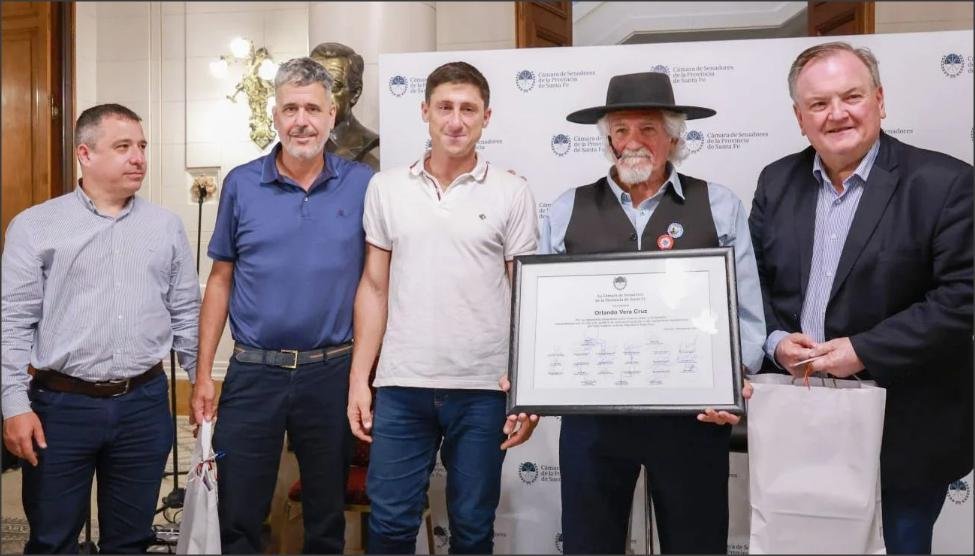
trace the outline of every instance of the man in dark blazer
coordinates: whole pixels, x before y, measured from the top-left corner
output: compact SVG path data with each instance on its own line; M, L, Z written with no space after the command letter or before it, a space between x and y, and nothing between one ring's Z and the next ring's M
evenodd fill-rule
M807 368L836 376L872 379L888 390L881 461L883 530L888 553L930 553L933 526L942 508L949 483L964 476L972 467L973 425L973 286L973 166L944 154L907 145L880 131L880 121L886 114L876 58L866 49L855 49L844 42L813 46L799 55L789 73L789 86L798 123L812 147L769 164L761 173L749 221L760 274L768 334L764 371L803 373Z

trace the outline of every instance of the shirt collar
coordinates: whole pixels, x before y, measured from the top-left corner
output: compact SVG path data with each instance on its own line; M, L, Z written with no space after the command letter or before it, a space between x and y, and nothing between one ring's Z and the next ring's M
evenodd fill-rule
M113 218L100 212L92 200L83 189L82 178L79 178L75 192L76 196L86 209L98 216L106 218ZM116 220L120 219L128 214L132 211L137 199L137 195L132 195L118 214L114 218Z
M454 180L456 181L467 176L479 182L483 182L488 172L488 168L489 164L487 160L475 153L476 161L474 168L470 171L459 176ZM420 158L413 162L409 167L409 171L412 176L417 177L423 174L430 174L424 169L425 162L431 155L432 150L426 149Z
M678 174L675 167L669 162L667 164L668 178L660 188L651 198L655 197L664 193L669 185L680 198L684 200L684 195ZM620 185L616 182L612 174L612 166L607 173L607 180L617 200L623 205L627 205L631 204L631 198L628 192L624 191Z
M279 141L264 158L262 165L261 183L270 185L275 184L288 184L297 186L291 179L281 175L277 167L276 160L282 148L282 144ZM324 165L322 171L313 183L309 190L337 175L334 168L336 156L323 150L323 155Z
M852 174L847 179L848 182L853 176L857 176L861 180L861 184L865 185L879 152L880 142L879 137L868 151ZM828 179L822 160L818 152L814 155L813 168L813 175L821 185L825 185Z

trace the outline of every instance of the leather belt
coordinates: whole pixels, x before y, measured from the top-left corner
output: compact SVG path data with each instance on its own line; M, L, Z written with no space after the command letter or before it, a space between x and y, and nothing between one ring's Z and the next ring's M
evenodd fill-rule
M129 392L164 372L162 362L161 361L142 374L129 378L95 382L86 381L57 371L45 369L39 369L35 371L32 386L52 391L87 395L93 397L104 398L120 396Z
M235 358L241 362L262 364L290 369L295 369L301 365L326 361L348 354L352 351L352 341L336 346L305 351L291 350L265 350L241 344L235 344L234 349Z

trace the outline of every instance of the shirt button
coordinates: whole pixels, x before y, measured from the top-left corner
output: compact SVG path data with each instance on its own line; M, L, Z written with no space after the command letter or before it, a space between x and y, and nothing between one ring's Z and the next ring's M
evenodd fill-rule
M835 233L830 235L830 240L835 240L837 239L837 235Z
M825 275L828 278L833 276L834 275L830 272L826 272Z
M307 202L310 200L308 199L310 198L306 197L304 198L304 202L308 203Z
M643 209L645 210L641 210L640 214L642 215L646 215L647 214L647 210Z
M116 317L120 320L124 317L121 314Z

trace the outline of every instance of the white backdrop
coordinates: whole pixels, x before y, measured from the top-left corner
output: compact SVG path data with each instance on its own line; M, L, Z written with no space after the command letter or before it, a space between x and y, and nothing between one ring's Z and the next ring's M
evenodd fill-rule
M542 216L552 201L566 189L595 181L608 170L596 127L569 123L564 116L573 110L603 104L610 76L643 71L664 71L672 77L677 103L714 107L717 116L688 122L686 137L691 153L679 168L685 173L726 185L736 192L749 210L759 170L772 161L808 146L794 119L786 81L790 63L806 47L827 40L819 37L708 42L538 49L391 54L379 56L381 159L383 169L410 163L420 155L430 137L419 115L426 75L441 63L464 60L481 69L491 85L492 119L477 149L496 165L513 169L529 180ZM971 31L836 37L873 50L877 57L886 94L887 115L882 128L909 144L941 151L971 163L973 130L973 52ZM501 502L497 516L495 543L497 553L560 553L561 549L557 418L546 418L527 444L511 451L505 462ZM971 474L952 487L936 529L935 552L972 553L973 543ZM731 458L731 525L729 552L748 552L747 456L736 454ZM446 553L449 532L443 501L443 468L438 466L433 475L430 498L434 511L436 553ZM630 550L641 553L647 548L642 496L636 496Z

